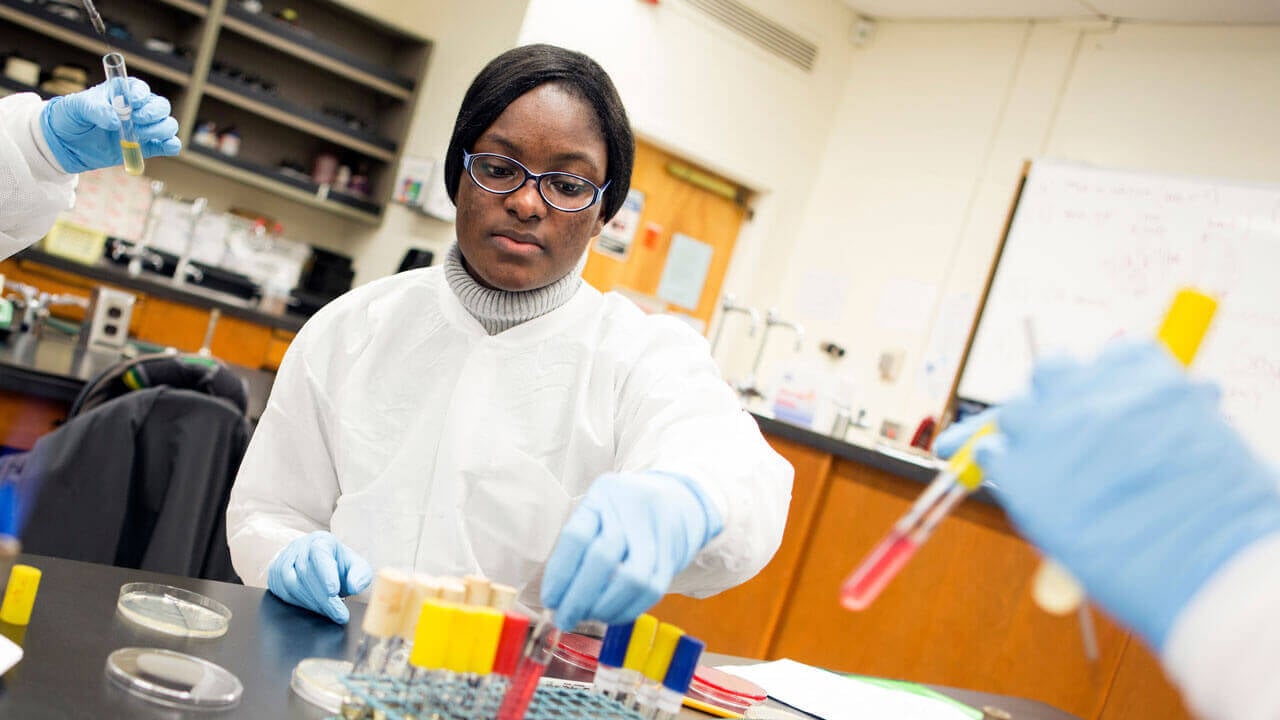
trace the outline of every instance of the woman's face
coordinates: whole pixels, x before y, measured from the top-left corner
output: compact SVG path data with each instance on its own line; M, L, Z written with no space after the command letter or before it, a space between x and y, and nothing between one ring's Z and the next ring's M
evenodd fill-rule
M573 270L592 238L603 230L602 201L573 214L547 206L532 181L507 195L497 195L478 187L464 169L457 194L457 236L461 252L472 275L484 286L507 291L533 290L555 282ZM555 84L544 84L515 99L468 150L473 153L495 153L513 158L535 173L560 171L582 176L601 187L606 183L607 151L603 134L591 105Z

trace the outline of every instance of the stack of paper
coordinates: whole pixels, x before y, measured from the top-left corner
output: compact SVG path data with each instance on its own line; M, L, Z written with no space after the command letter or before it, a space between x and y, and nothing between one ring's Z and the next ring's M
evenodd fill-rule
M718 669L750 681L765 689L769 696L781 702L825 720L972 720L982 714L953 702L846 677L784 659L755 665L722 666Z

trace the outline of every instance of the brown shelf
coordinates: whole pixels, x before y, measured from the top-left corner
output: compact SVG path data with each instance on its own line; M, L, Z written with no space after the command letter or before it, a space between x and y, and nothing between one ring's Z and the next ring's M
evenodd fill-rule
M158 0L163 4L180 9L191 14L203 18L208 16L208 4L191 0Z

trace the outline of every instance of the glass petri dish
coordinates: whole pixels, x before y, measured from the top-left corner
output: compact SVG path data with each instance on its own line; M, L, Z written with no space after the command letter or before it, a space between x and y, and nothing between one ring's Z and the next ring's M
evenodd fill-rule
M557 645L553 648L546 672L549 677L589 683L593 681L598 663L598 658L601 646L601 640L583 635L572 633L562 635Z
M232 616L231 610L218 601L188 590L167 585L151 583L129 583L121 586L117 606L118 612L128 620L150 629L176 636L199 638L216 638L226 633Z
M353 666L352 662L327 658L308 658L299 662L292 673L290 686L297 695L307 702L333 714L340 713L344 697L350 693L341 680L351 672Z
M763 703L767 697L765 690L746 680L708 666L699 665L696 670L687 694L691 698L730 711L741 713L753 706Z
M107 659L105 670L109 678L117 685L148 702L181 709L220 709L235 706L241 698L243 687L239 679L221 666L200 658L169 650L153 648L130 647L113 651Z

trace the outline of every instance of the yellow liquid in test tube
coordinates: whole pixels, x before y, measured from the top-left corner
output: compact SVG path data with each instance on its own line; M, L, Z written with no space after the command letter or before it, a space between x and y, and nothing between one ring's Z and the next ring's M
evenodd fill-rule
M126 173L132 176L139 176L144 172L145 166L143 154L139 143L121 140L121 147L123 159L123 163Z

